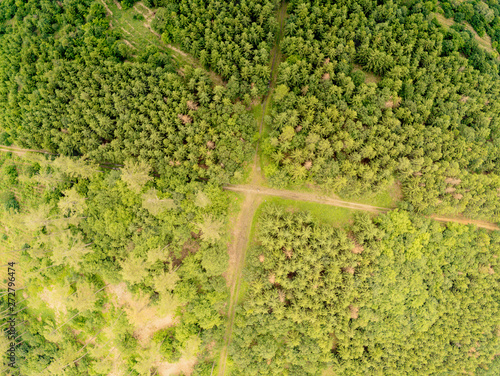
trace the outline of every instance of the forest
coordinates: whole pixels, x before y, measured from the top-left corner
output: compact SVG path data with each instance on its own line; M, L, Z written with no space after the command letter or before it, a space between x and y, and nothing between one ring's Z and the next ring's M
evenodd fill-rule
M150 164L155 171L176 181L210 180L225 184L239 177L239 169L249 156L253 122L242 104L232 102L229 88L213 85L206 73L197 68L186 67L181 75L176 73L176 66L168 55L148 48L129 62L130 52L114 30L109 29L103 6L96 2L79 2L71 0L67 6L61 7L52 2L31 1L17 9L13 20L21 20L5 27L0 35L0 105L3 109L0 115L0 126L4 130L3 139L12 139L20 146L47 150L54 153L70 156L84 155L101 162L122 164L129 156ZM5 18L9 17L9 0L0 4ZM46 23L53 26L43 28Z
M267 177L278 186L312 181L340 194L353 197L386 188L396 178L403 184L404 208L426 214L434 212L500 220L499 173L499 91L498 60L480 48L470 33L442 27L420 2L408 7L389 3L351 2L319 3L299 0L288 5L289 16L285 29L286 36L281 45L287 60L280 64L271 117L268 121L269 135L263 142L263 149L271 162L266 167Z
M453 375L465 373L479 375L497 375L500 370L500 282L498 278L500 247L499 232L489 233L465 226L453 224L444 227L433 221L399 211L373 218L364 213L357 216L351 228L343 229L321 224L307 212L289 212L278 206L267 205L258 219L258 233L255 244L249 251L245 276L249 287L237 316L232 356L238 367L237 375L319 375L327 365L338 375Z
M149 370L183 359L193 362L198 353L198 374L203 375L204 364L213 356L209 343L220 340L225 325L223 315L228 292L221 274L227 269L227 254L225 246L229 200L216 185L193 183L172 191L164 180L148 176L149 166L128 161L123 168L103 171L91 162L60 157L53 160L38 157L20 158L1 153L2 189L1 225L9 230L2 235L2 259L15 260L22 268L23 290L19 292L18 333L23 333L17 352L19 371L25 375L103 375L112 371L141 375L149 374ZM2 336L2 353L10 343ZM7 301L3 298L1 310L5 312Z
M211 68L222 76L227 82L227 88L232 98L248 96L254 98L267 92L271 72L269 67L270 51L275 39L278 26L275 16L275 6L278 0L248 0L223 2L211 0L207 1L185 0L181 1L159 0L148 0L149 4L162 6L158 11L153 26L162 36L162 41L178 43L184 49L198 58L203 66Z
M347 375L496 375L500 373L500 230L500 34L500 6L496 0L397 1L347 0L142 0L1 0L0 5L0 259L0 311L5 335L0 336L0 352L6 355L14 343L19 375L158 376ZM16 280L15 327L6 322L13 309L7 288ZM292 203L300 201L316 210L304 211ZM4 355L0 375L11 370ZM376 194L390 196L390 202L374 199Z

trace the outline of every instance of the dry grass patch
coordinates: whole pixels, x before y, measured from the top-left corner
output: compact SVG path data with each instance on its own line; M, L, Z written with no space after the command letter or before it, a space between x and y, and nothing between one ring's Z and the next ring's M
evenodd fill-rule
M173 325L178 324L178 319L174 317L173 313L167 311L174 311L176 307L173 306L166 310L168 313L164 315L160 315L158 311L159 307L150 305L150 297L145 295L134 296L128 289L125 283L121 283L107 286L109 291L114 297L113 302L117 307L123 307L131 324L134 326L134 337L137 338L141 346L146 347L154 333L160 330Z
M46 286L43 290L39 295L40 299L46 303L48 307L54 311L57 322L59 322L62 318L62 317L67 315L66 301L69 294L69 289L64 287L58 287L51 285L49 290Z
M445 182L448 184L456 185L460 183L461 183L461 179L457 179L449 177L445 179Z
M181 358L178 362L174 363L163 362L159 364L157 368L159 376L166 376L183 375L187 376L191 375L194 369L196 362L196 358Z
M354 64L353 72L354 71L360 71L364 73L365 77L365 82L366 84L373 83L378 83L381 79L381 77L372 73L364 71L362 66L358 64Z
M353 319L357 319L359 316L359 307L356 307L352 305L349 305L350 314L350 318Z

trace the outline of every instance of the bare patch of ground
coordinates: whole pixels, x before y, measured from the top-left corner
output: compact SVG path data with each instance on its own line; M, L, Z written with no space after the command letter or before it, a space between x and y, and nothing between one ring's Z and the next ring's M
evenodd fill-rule
M353 72L354 71L361 71L364 73L365 77L365 82L366 84L373 83L378 83L381 79L381 77L369 72L364 71L362 66L358 64L354 64Z
M122 10L122 7L119 1L115 0L114 1L114 2L118 9Z
M121 283L108 285L108 291L115 297L114 302L116 306L123 307L129 320L134 327L134 337L138 339L139 343L144 347L148 344L153 334L159 330L177 324L179 320L172 314L168 314L163 316L159 316L157 307L149 305L150 300L149 296L134 296L128 289L125 283Z
M67 315L66 300L68 293L68 288L65 289L51 285L49 290L46 286L43 290L39 295L40 299L44 301L50 309L54 310L57 321L59 321L62 317Z
M158 365L158 376L166 376L183 375L187 376L191 375L194 369L196 362L196 358L186 358L182 357L178 362L174 363L163 362Z
M429 217L436 221L445 222L453 222L463 224L471 224L481 228L484 228L490 230L500 230L500 227L494 224L489 222L458 217L451 218L438 216L439 215L433 215Z

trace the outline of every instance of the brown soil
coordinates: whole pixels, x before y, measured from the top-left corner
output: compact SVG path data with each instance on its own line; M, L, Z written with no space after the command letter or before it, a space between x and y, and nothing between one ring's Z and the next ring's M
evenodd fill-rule
M484 221L464 218L452 218L442 217L437 215L433 215L429 217L436 221L445 222L453 222L463 224L471 224L481 228L484 228L490 230L500 230L500 228L496 225L492 223Z
M260 195L277 196L293 200L315 202L317 203L335 206L356 210L361 210L376 213L383 213L389 211L389 209L369 205L350 202L324 196L313 193L292 191L290 190L281 190L270 188L253 185L231 185L224 188L225 189L231 191L254 194Z
M177 324L178 320L172 314L168 314L160 318L156 307L149 305L149 297L138 297L133 295L128 289L125 283L121 283L108 285L108 291L115 297L114 302L116 306L120 307L124 306L126 312L130 322L134 327L134 336L142 346L146 346L155 332L164 328Z
M122 7L119 1L115 0L114 1L114 2L118 9L122 10Z
M358 317L359 308L352 305L349 305L350 314L350 318L355 319L359 318Z
M182 357L178 362L174 363L163 362L158 365L158 376L164 376L183 375L188 376L192 373L194 369L194 365L196 364L196 358L186 358Z

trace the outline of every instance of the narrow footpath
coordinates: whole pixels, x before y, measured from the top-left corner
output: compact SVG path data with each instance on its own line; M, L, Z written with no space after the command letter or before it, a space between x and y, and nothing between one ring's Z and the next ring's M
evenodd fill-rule
M226 277L230 290L230 299L228 311L228 319L223 348L222 348L218 365L218 376L225 376L229 345L230 346L233 329L237 303L241 284L242 273L245 262L246 251L248 246L252 222L255 212L263 200L263 197L258 190L247 190L240 211L233 228L232 235L232 241L229 247L229 266ZM283 1L278 12L278 21L280 25L280 30L274 47L271 52L272 59L271 66L271 75L268 93L262 98L262 117L259 123L259 134L262 134L266 109L275 85L277 73L276 69L281 58L281 52L279 46L284 30L284 21L286 14L286 9L287 3ZM261 174L260 163L258 153L259 143L257 143L251 174L251 186L257 186Z

